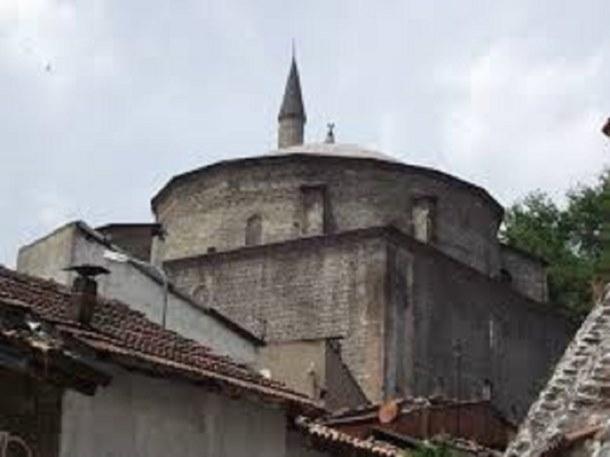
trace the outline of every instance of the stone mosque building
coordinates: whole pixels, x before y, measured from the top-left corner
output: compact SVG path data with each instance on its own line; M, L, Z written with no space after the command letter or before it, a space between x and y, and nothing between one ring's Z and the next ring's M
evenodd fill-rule
M220 161L173 177L151 200L157 230L147 230L144 224L108 226L104 234L135 256L163 268L177 288L221 312L278 350L273 357L278 371L287 370L311 344L331 342L365 398L373 402L395 397L442 395L460 399L487 397L503 412L516 420L524 415L573 332L570 324L549 305L544 261L498 242L498 232L504 209L485 189L440 171L408 164L390 156L354 145L336 143L331 129L324 143L304 144L306 116L297 65L293 58L279 114L278 149L263 155Z

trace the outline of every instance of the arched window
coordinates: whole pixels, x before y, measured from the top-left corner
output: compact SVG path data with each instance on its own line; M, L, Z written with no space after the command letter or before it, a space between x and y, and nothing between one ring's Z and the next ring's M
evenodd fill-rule
M247 246L257 245L261 243L262 233L262 220L259 214L255 214L248 218L246 223L245 244Z

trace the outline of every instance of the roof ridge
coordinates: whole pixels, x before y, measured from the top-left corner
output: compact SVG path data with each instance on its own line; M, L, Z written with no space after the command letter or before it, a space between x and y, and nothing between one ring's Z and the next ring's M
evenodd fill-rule
M240 363L225 355L216 353L212 348L180 334L148 319L142 312L132 309L124 302L100 296L90 326L84 326L68 318L65 311L71 297L71 290L55 281L36 277L12 270L0 265L0 297L9 299L14 298L22 299L39 319L58 326L65 335L71 335L95 350L105 351L109 354L128 354L132 357L143 357L158 365L176 366L183 371L189 366L202 376L214 372L219 380L234 377L234 385L249 385L252 390L271 394L271 391L288 395L293 400L299 398L313 408L314 402L306 396L294 391L284 384L276 380L268 379L246 364Z

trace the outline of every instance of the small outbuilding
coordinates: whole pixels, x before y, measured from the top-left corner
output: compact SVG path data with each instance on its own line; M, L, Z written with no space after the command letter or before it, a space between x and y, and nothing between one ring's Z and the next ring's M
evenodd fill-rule
M18 455L39 457L108 456L146 455L151 457L172 455L189 456L286 456L287 427L298 414L316 414L321 410L311 400L227 357L217 355L208 347L163 328L121 302L96 296L94 279L78 277L74 289L0 267L0 391L0 444Z

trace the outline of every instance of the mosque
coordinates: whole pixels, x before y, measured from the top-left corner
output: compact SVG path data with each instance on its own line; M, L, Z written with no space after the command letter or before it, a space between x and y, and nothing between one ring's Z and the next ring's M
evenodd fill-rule
M331 125L324 143L304 143L306 115L297 63L293 57L278 117L277 149L261 155L223 160L175 176L151 198L155 224L116 224L107 226L103 234L137 258L164 269L176 287L261 337L276 351L271 375L292 373L300 352L316 344L333 345L363 398L372 402L398 397L439 395L462 399L487 397L507 416L521 419L571 335L571 325L549 305L545 261L501 243L497 236L504 209L485 189L438 170L409 164L385 153L335 141ZM314 395L323 396L328 389L343 389L340 385L315 388Z

